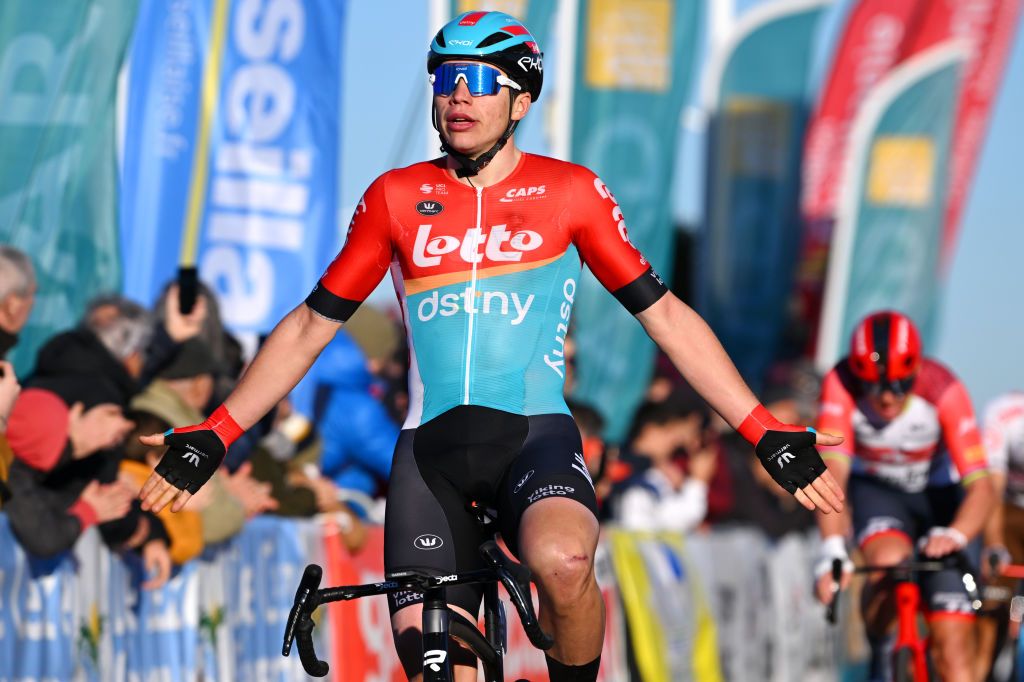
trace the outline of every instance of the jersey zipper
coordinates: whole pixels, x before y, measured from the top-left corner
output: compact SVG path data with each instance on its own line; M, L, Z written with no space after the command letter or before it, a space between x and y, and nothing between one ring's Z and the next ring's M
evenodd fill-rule
M466 349L463 405L470 405L470 384L474 326L476 307L476 295L478 254L482 235L482 187L476 187L476 228L474 234L475 247L474 245L469 294L467 305L467 312L469 316Z

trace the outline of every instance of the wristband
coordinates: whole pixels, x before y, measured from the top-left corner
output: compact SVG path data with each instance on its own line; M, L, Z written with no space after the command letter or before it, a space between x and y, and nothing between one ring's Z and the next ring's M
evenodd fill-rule
M815 564L814 573L815 577L819 578L832 570L833 561L838 559L842 562L843 572L852 572L853 568L853 564L848 555L845 538L841 535L832 535L823 538L819 553L819 561Z
M235 441L243 435L244 430L233 418L223 403L201 424L168 430L164 435L188 433L203 430L213 431L219 438L224 445L225 449L229 448Z
M801 427L785 424L776 419L762 404L758 404L748 415L739 426L737 430L750 444L756 446L767 431L778 431L792 432L809 431L805 427Z
M956 545L959 550L964 549L968 543L967 537L960 531L955 528L949 527L933 527L928 534L927 539L939 537L943 537L951 539Z

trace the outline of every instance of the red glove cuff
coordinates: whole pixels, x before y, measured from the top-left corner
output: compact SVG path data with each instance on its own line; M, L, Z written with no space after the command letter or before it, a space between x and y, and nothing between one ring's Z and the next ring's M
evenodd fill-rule
M806 431L806 427L785 424L776 419L763 405L758 404L742 422L737 430L747 441L756 446L765 433L770 430L792 432Z
M227 450L236 440L242 436L245 431L232 417L224 405L220 405L203 423L197 425L174 429L172 433L185 433L207 429L212 430L220 439Z
M98 515L92 506L80 498L68 510L69 514L79 519L82 531L98 523Z

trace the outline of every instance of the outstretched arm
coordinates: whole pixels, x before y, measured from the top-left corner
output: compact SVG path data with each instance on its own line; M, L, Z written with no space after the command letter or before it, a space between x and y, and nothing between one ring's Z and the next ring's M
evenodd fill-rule
M730 424L756 445L756 440L749 435L751 425L762 434L775 432L788 425L765 422L767 413L741 377L712 330L700 316L669 291L654 303L636 315L648 334L661 348L694 389ZM794 495L808 510L817 508L826 513L843 509L843 492L831 473L826 470L809 484L795 490ZM835 445L843 442L841 438L821 433L812 442L822 445Z
M241 432L251 427L294 388L338 330L341 324L319 316L303 303L285 316L275 328L233 391L218 412L225 411L228 419L233 421ZM180 489L168 481L160 474L154 471L139 494L143 501L143 509L158 512L173 501L172 511L181 510L193 494L186 489ZM152 446L165 445L165 434L155 434L141 439L146 444ZM218 461L210 464L215 468L220 465Z

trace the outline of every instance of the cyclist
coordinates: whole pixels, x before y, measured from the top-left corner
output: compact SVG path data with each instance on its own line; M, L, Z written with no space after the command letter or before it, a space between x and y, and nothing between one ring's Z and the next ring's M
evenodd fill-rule
M386 510L385 569L390 572L413 567L449 574L483 566L476 550L486 535L466 506L470 499L497 510L498 526L507 545L530 569L539 588L541 625L556 638L547 661L552 681L597 679L604 628L603 603L594 577L593 560L599 532L594 491L582 453L581 438L563 399L565 337L583 262L641 323L709 403L754 444L777 480L809 508L841 509L843 498L815 449L815 433L776 421L747 388L708 326L669 291L628 239L623 215L609 189L587 168L519 151L512 133L542 92L542 52L527 28L511 16L496 12L467 12L445 25L431 42L426 66L433 89L432 117L446 156L385 173L373 182L356 208L345 246L306 300L278 324L234 392L206 422L165 436L171 447L142 493L147 508L182 507L218 464L227 446L293 387L328 341L390 269L403 311L411 351L410 412L396 446ZM396 646L409 678L420 679L421 657L419 594L399 594L391 599ZM450 587L449 600L475 620L483 594L478 586ZM475 662L452 651L458 679L476 679ZM818 442L838 443L841 439L818 435Z
M985 550L981 567L987 571L990 561L994 559L997 565L1012 563L1024 563L1024 392L1014 391L999 396L986 407L984 419L984 439L996 492L997 505L985 528ZM983 677L988 671L994 653L998 650L1009 614L1005 604L996 608L990 617L979 619L979 674ZM1016 589L1016 581L1009 579L996 579L995 583L1010 590Z
M964 387L950 371L932 359L923 358L918 332L909 318L897 312L885 311L870 315L858 324L853 334L849 352L824 379L817 428L846 437L842 447L827 446L823 454L836 479L848 489L854 535L869 565L894 565L910 558L916 544L928 558L938 558L963 549L981 530L993 507L993 487L970 400ZM935 662L943 680L971 680L973 610L959 574L952 570L928 575L921 579ZM890 650L888 637L895 615L891 592L878 574L868 577L861 605L872 654L871 679L883 679ZM816 568L818 595L823 602L831 597L834 582L830 573L833 558L844 561L843 588L849 581L851 567L843 538L850 519L844 514L818 515L824 553Z

